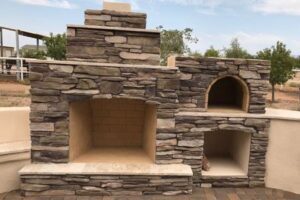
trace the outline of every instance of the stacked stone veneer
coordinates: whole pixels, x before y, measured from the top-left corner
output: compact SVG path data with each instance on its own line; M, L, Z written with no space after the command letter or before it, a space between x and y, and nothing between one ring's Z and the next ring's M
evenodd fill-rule
M268 131L270 124L270 119L239 117L220 117L202 116L196 113L179 113L176 117L176 124L177 136L178 138L190 141L190 145L196 148L185 150L187 159L184 162L192 167L194 174L194 183L199 184L208 184L214 187L251 187L264 186L265 168L265 161L268 142ZM247 133L251 134L250 153L248 173L246 177L215 177L207 176L209 177L202 176L202 161L203 155L204 135L206 132L219 131L223 131L239 131L235 134L240 134ZM183 150L180 147L178 150ZM172 156L176 158L174 154ZM174 148L177 150L177 147ZM198 144L194 145L191 144Z
M31 119L32 159L33 162L41 162L64 163L69 161L68 155L69 149L69 103L73 101L78 101L90 98L103 98L107 99L116 98L137 99L144 100L146 104L157 104L157 132L158 138L164 138L164 135L172 135L175 131L175 121L174 117L177 111L178 103L176 94L179 87L179 75L176 68L154 67L140 67L113 65L96 65L94 66L78 64L74 64L65 62L64 64L31 63L31 89L32 99L30 121ZM175 142L169 143L165 141L161 142L157 141L157 147L178 144Z
M85 25L105 26L112 27L125 27L136 28L145 29L146 27L146 23L147 15L143 13L123 12L114 11L108 10L86 10L85 13Z
M68 60L108 63L136 64L153 65L159 65L160 59L160 35L159 31L155 31L140 29L117 28L113 28L97 26L72 26L68 26L67 51L67 56Z
M21 176L22 182L22 193L26 196L62 196L64 197L77 195L80 196L128 196L151 195L161 194L165 195L188 194L192 192L192 177L172 176L151 176L141 175L137 176L133 175L124 175L120 176L114 175L43 175L27 174Z
M103 99L122 98L143 100L147 104L155 104L157 109L156 148L155 164L185 164L190 165L194 173L193 181L197 184L210 184L214 186L259 186L264 185L265 166L265 157L268 140L268 133L269 120L244 117L221 117L201 116L198 111L206 111L206 97L210 84L218 78L226 76L235 76L244 81L248 86L250 93L248 113L265 113L265 95L267 91L267 81L269 77L270 63L266 61L238 59L200 58L176 57L173 61L173 67L153 66L159 64L160 56L160 32L134 28L114 27L108 26L132 26L125 23L130 21L123 16L118 19L121 23L108 23L110 18L112 22L117 19L115 14L104 11L86 11L86 24L94 24L82 26L68 25L67 55L68 61L30 61L31 94L32 98L30 118L31 137L32 141L32 163L70 163L69 152L69 106L71 102L89 99ZM109 176L106 180L102 175L96 178L91 175L82 174L68 175L41 175L32 173L22 175L22 190L28 195L57 194L61 191L65 195L115 194L127 191L137 194L174 194L191 192L191 180L189 176L181 177L148 176L144 177L124 176ZM204 133L215 130L228 130L251 133L251 145L248 176L244 177L202 177L202 161L203 155ZM142 21L139 26L144 27ZM97 26L100 21L102 26ZM190 111L185 113L179 111Z
M245 82L249 89L249 100L248 113L265 113L265 96L268 91L268 84L270 69L270 62L263 60L239 59L208 58L200 58L200 59L188 57L183 57L177 56L172 62L181 72L179 99L181 110L190 111L205 111L207 107L207 98L209 86L218 78L228 76L236 76Z

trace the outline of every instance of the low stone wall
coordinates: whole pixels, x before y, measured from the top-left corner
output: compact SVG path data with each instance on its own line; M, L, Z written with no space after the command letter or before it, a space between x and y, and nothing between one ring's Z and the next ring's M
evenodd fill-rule
M68 34L67 41L67 60L92 62L111 63L134 64L153 65L159 65L160 61L160 33L159 31L139 29L121 28L94 26L75 26L69 25L67 30Z
M145 29L146 27L146 23L147 15L143 13L125 12L120 12L109 10L86 10L85 13L85 25L105 26L112 27L121 27L136 28Z
M270 120L266 119L239 117L218 117L202 116L198 113L179 113L176 117L176 128L179 139L179 144L182 140L191 147L195 149L189 149L186 153L186 157L183 162L183 163L191 166L194 173L193 178L195 184L208 184L214 187L219 187L234 186L243 187L248 186L252 187L259 186L264 186L265 168L265 159L268 142L268 129L270 124ZM250 156L248 168L248 173L246 178L226 177L227 178L219 177L206 177L202 176L202 165L204 138L204 132L218 131L216 130L235 131L241 132L239 134L247 133L251 133ZM175 147L170 159L176 157L176 151L182 151L182 149Z
M265 113L265 96L268 91L268 84L270 69L270 62L263 60L235 59L213 58L202 58L182 57L178 56L169 58L169 65L178 67L181 72L181 79L179 97L179 101L181 106L181 110L188 111L205 111L207 107L207 102L209 89L212 84L217 79L228 76L234 76L239 78L245 82L249 89L249 101L248 112L253 113Z
M66 196L70 195L87 196L99 195L102 196L124 196L153 195L160 194L167 195L190 194L192 191L192 177L184 177L176 176L172 177L166 176L120 176L108 175L104 176L98 175L65 175L61 176L53 175L38 175L40 176L34 175L21 175L22 184L21 189L24 196Z

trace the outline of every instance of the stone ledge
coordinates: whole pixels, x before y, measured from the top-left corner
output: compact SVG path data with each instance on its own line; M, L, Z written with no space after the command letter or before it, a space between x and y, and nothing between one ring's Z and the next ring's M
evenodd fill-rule
M144 65L126 64L107 63L90 62L74 61L62 61L44 60L28 60L27 59L25 60L29 63L50 64L57 65L74 65L91 66L108 67L127 68L137 68L152 69L156 69L170 71L174 71L179 69L176 67L158 66L152 65Z
M31 146L30 141L18 141L20 142L16 142L6 143L0 144L0 156L12 154L22 153L26 152L30 152L30 150Z
M175 60L178 61L190 60L193 61L205 62L224 61L230 61L234 62L238 64L256 64L258 63L266 65L271 65L271 62L267 60L257 59L252 59L234 58L229 58L215 57L211 57L195 58L188 56L171 56L169 59L170 65L173 65ZM243 63L244 62L246 63Z
M149 33L153 33L160 34L160 31L151 29L147 29L133 28L116 27L101 26L89 25L77 25L69 24L68 26L67 24L67 28L76 28L91 29L108 30L121 31L136 32Z
M85 14L97 15L104 14L108 14L116 16L127 17L127 16L134 17L144 17L148 16L144 13L132 12L123 12L111 10L101 10L87 9L86 11L85 9Z
M265 114L254 114L243 112L239 113L225 112L227 113L215 112L180 112L175 116L182 116L201 117L221 117L240 118L250 118L269 119L289 120L294 121L300 121L300 112L287 110L277 109L267 108Z
M160 165L150 164L123 164L95 163L91 164L81 163L70 163L68 164L31 164L26 166L19 171L20 176L21 175L74 175L127 175L163 176L187 176L189 177L194 176L190 166L181 164Z

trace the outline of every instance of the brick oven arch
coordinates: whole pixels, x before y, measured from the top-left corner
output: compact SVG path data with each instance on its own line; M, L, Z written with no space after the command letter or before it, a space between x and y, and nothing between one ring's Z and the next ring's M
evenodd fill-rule
M206 110L212 109L230 109L241 110L247 112L249 107L250 97L250 93L249 88L247 84L244 80L237 76L229 75L224 75L226 76L219 77L212 81L208 87L206 91L205 102L205 106Z

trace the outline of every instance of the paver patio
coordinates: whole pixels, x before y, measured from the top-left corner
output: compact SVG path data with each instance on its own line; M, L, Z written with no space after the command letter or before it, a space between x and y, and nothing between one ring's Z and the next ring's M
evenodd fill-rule
M116 197L106 196L102 197L96 196L91 197L87 196L83 196L53 197L27 197L25 198L21 197L18 191L11 192L6 194L0 194L0 200L266 200L300 200L300 195L292 193L274 189L262 188L219 188L215 189L207 188L194 188L192 195L176 196L120 196Z

